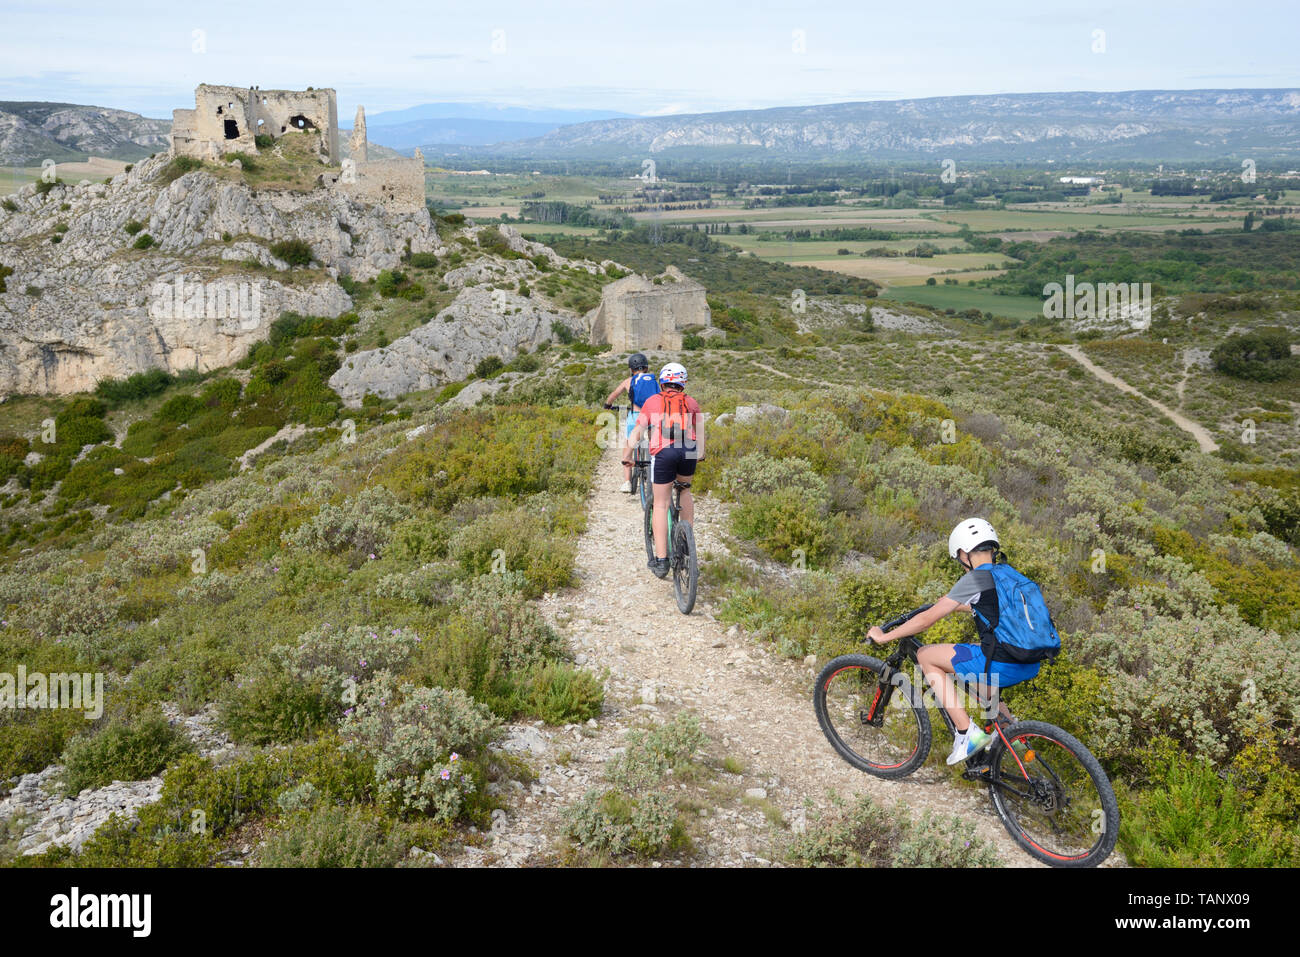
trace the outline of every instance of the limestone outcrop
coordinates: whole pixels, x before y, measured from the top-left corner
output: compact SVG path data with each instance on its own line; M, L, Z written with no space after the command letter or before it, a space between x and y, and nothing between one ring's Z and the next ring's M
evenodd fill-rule
M334 317L350 308L352 302L335 280L342 275L366 281L385 269L399 268L405 252L433 251L441 246L427 209L405 211L359 200L337 190L254 190L245 182L198 169L165 182L171 154L161 154L102 184L56 185L41 193L34 184L23 187L0 209L0 264L11 270L0 293L0 393L67 393L92 388L99 380L157 368L210 370L239 360L284 310ZM309 268L291 268L270 251L274 242L296 239L309 244L313 260Z
M468 378L481 360L494 355L509 363L523 349L531 350L552 339L552 325L557 322L579 335L585 333L583 321L572 313L555 311L514 292L480 285L465 287L451 304L428 322L385 347L355 354L347 358L328 382L349 407L359 405L367 392L389 399Z

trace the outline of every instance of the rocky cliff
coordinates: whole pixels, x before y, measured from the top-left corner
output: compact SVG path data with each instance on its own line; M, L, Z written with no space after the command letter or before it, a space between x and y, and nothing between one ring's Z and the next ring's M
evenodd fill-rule
M759 152L800 158L841 157L850 152L870 158L933 156L1022 161L1218 157L1242 150L1242 155L1293 155L1300 141L1300 91L1292 89L1042 93L990 95L847 103L700 114L601 120L565 126L536 139L507 143L481 151L485 155L637 158L676 151L717 158L733 154L754 158Z
M0 164L15 166L38 166L46 159L56 160L81 159L90 154L131 161L167 148L171 121L147 118L127 111L99 107L60 103L0 101Z
M162 153L103 184L54 185L43 191L29 184L0 206L0 265L10 270L0 294L0 393L65 393L89 389L105 377L121 377L152 368L209 370L239 360L283 310L334 317L352 304L335 280L342 275L363 281L400 264L404 252L432 251L440 245L428 211L399 212L359 202L331 190L256 190L240 179L203 167L174 178L170 155ZM285 240L302 240L310 249L311 265L295 268L273 255L272 245Z

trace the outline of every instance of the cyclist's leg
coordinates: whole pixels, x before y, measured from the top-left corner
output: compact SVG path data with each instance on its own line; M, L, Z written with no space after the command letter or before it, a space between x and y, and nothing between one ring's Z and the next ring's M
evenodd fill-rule
M959 731L967 729L971 722L968 714L961 705L952 676L956 672L952 663L955 645L949 644L932 644L921 647L917 654L917 660L928 683L934 692L938 702L946 711Z
M636 413L630 408L626 420L622 459L632 461L633 459L633 449L630 442L630 438L634 430L636 419ZM632 475L633 464L624 467L626 481L630 482Z
M689 487L696 470L696 460L688 455L682 455L676 466L676 480L688 487L681 489L679 497L681 519L694 524L694 511L693 496Z
M668 532L668 511L671 499L672 483L680 466L678 450L666 446L654 455L652 471L653 511L652 524L655 540L655 553L658 558L667 558L669 553Z
M655 553L657 558L666 558L668 554L667 532L668 516L672 485L671 481L666 483L657 483L652 484L653 496L653 510L652 523L655 545Z

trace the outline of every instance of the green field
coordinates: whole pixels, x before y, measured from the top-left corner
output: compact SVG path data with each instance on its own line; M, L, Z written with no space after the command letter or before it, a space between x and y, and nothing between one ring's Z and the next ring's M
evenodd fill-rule
M940 283L934 286L914 285L892 288L883 293L881 299L893 299L900 302L911 301L939 310L953 309L959 312L972 308L1009 318L1027 320L1041 317L1043 313L1042 301L1033 297L1000 295L989 289L975 287L944 285Z

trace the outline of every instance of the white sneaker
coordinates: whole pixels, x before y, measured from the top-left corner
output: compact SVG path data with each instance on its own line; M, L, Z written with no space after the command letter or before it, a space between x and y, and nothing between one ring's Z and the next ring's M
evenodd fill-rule
M993 740L992 735L985 732L973 721L965 733L956 735L953 748L947 759L947 764L952 765L969 758L983 749Z
M620 492L625 493L631 493L631 486L630 481L625 481L619 489Z

